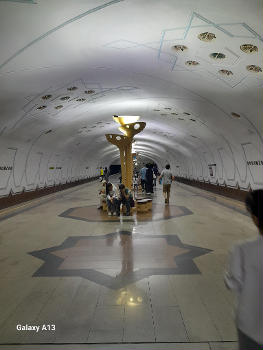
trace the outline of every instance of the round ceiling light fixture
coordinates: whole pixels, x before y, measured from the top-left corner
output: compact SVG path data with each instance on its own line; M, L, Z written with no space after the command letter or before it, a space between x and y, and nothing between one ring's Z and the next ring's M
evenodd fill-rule
M44 100L47 100L51 98L52 96L53 95L50 94L42 96L43 101Z
M206 32L202 32L204 33L200 33L198 36L198 39L205 42L210 42L216 38L216 35L214 33Z
M262 68L258 66L254 65L248 65L246 68L247 70L251 72L258 73L262 72Z
M223 69L219 70L219 72L220 74L229 76L233 75L233 72L229 70Z
M187 112L183 112L183 114L187 115L191 115L191 114Z
M222 53L211 53L209 56L213 59L219 60L227 58L226 57L226 55Z
M84 98L79 98L75 101L79 102L83 102L87 100Z
M60 98L61 101L65 101L70 99L70 96L64 96Z
M63 105L58 105L54 107L57 111L58 110L64 107L63 106Z
M240 118L241 117L238 113L233 112L232 111L231 116L235 118Z
M243 52L248 53L253 53L258 52L258 47L252 44L244 44L240 46L240 48Z
M199 65L199 62L192 60L188 60L190 61L187 61L184 63L188 66L195 66Z
M42 106L37 107L37 110L42 110L46 108L47 106L44 105Z
M173 48L172 49L178 52L182 51L182 52L188 49L187 46L183 45L175 45L171 47Z
M158 112L161 110L159 109L155 109L152 111Z

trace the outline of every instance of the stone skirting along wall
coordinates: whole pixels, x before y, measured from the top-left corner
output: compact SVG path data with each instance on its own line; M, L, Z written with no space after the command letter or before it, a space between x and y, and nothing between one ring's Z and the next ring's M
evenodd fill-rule
M32 191L25 191L25 190L20 193L16 194L11 193L7 196L0 198L0 210L14 205L34 199L47 195L60 191L76 186L93 181L94 180L99 178L97 177L91 177L89 178L83 179L70 182L64 184L60 184L49 187L38 188Z
M249 191L249 187L247 190L242 190L239 188L233 188L229 187L224 184L223 185L210 183L211 182L204 182L192 179L188 179L183 177L175 177L175 180L182 183L202 189L208 191L224 196L232 198L237 200L244 201Z

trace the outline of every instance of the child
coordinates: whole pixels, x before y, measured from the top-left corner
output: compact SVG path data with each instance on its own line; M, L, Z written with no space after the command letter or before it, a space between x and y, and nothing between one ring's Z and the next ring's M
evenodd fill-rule
M234 290L238 298L237 316L236 319L240 350L252 350L263 349L263 253L263 212L262 208L263 198L263 190L256 190L249 193L246 199L246 207L259 231L259 237L255 239L235 246L230 256L230 260L229 269L225 276L225 282L227 287Z

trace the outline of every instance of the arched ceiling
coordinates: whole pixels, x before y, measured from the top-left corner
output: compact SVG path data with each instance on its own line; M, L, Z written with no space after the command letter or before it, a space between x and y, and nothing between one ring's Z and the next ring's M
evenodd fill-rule
M263 6L261 0L183 0L62 0L0 0L0 122L1 148L23 147L27 150L52 151L79 158L94 167L111 164L118 154L117 150L105 140L104 133L117 133L117 126L111 115L140 115L147 125L144 131L136 137L135 148L137 152L162 162L174 158L174 165L178 160L197 158L206 153L212 155L215 150L223 149L235 156L235 163L244 158L242 144L249 143L255 148L262 139L262 121L258 111L262 108L263 66L262 62L263 36L261 23ZM257 47L256 52L248 53L240 50L245 43ZM214 34L212 41L202 41L198 35L206 32ZM175 50L176 45L184 45L186 50ZM259 72L253 71L253 66L260 67Z

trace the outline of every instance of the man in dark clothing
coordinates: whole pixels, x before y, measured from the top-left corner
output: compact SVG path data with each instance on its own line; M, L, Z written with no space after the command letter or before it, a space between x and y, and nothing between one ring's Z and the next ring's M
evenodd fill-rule
M146 194L150 194L153 193L153 173L152 166L151 164L147 164L146 167L147 167L146 176Z
M120 213L120 205L122 204L126 206L126 216L130 216L130 209L132 205L133 207L133 196L131 192L128 188L126 188L124 184L120 184L122 185L119 185L119 195L117 209L117 214L119 217Z

